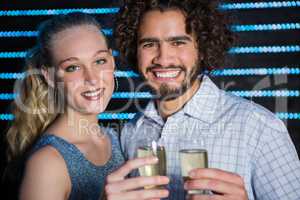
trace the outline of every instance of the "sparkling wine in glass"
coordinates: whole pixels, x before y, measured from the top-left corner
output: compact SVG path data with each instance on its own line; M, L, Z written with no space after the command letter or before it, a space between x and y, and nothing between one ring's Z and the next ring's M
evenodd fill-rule
M151 146L143 146L138 148L137 153L137 157L142 157L155 156L158 158L158 162L156 164L146 165L142 167L139 168L139 172L141 176L165 176L166 174L166 157L165 148L162 146L157 146L153 145ZM147 189L160 188L157 186L148 186L144 188Z
M181 171L183 179L184 182L188 180L190 180L190 178L188 175L189 172L194 169L199 168L208 168L208 158L207 151L204 149L183 149L179 151L181 152L180 153ZM196 190L191 190L187 191L188 196L189 195L196 194L211 194L211 191L207 190L198 190L194 189Z

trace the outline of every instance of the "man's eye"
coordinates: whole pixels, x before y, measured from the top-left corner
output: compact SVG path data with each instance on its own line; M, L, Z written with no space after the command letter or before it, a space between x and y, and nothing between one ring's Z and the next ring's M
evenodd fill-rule
M102 65L108 62L107 61L106 59L99 59L94 62L97 64L98 64Z
M150 48L154 46L154 43L146 43L141 46L144 48Z
M179 46L185 44L185 42L181 41L176 41L172 42L172 45L175 46Z
M65 69L66 72L73 72L80 69L80 67L75 65L71 65L66 68Z

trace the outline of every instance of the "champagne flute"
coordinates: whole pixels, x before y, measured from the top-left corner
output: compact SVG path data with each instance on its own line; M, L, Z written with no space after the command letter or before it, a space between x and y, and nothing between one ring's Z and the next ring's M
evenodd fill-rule
M208 168L208 158L207 151L204 149L183 149L179 151L180 154L181 170L182 175L183 179L184 182L191 179L188 175L189 172L194 169L199 168ZM202 190L197 189L193 190L188 190L187 193L189 195L197 194L199 195L203 194L204 195L211 194L211 191L207 190Z
M140 157L155 156L158 158L158 162L156 164L146 165L142 167L139 168L139 172L141 176L165 176L166 174L166 157L165 148L162 146L157 146L157 143L154 141L152 141L151 145L147 145L141 146L137 149L137 157L142 158ZM156 186L148 186L144 188L147 189L161 188L162 187Z

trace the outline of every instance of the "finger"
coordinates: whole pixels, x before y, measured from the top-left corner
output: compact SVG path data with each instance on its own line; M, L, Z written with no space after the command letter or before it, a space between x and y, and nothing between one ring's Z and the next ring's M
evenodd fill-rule
M185 188L188 190L195 189L203 189L212 190L212 191L226 195L230 195L241 196L245 194L246 193L244 188L238 185L228 182L226 182L214 179L194 179L196 180L191 180L186 182L185 184Z
M107 183L123 180L125 176L126 176L133 170L148 164L154 164L158 162L158 161L157 157L150 156L152 157L146 157L133 159L128 161L122 166L117 170L111 174L107 176Z
M168 190L152 190L148 189L150 190L144 190L132 191L124 193L111 194L107 194L107 200L120 200L118 199L127 200L145 200L156 199L167 198L169 194Z
M227 199L223 196L219 195L188 195L189 196L185 199L187 200L225 200Z
M192 179L200 179L204 178L221 180L221 181L233 183L244 187L244 182L242 178L242 177L237 174L218 169L206 168L197 168L199 169L195 169L190 172L189 175Z
M140 177L130 178L123 180L119 181L108 184L105 186L105 190L107 194L115 193L119 193L123 191L130 190L132 190L142 188L146 186L159 185L165 185L169 183L169 178L164 176L142 177L144 176Z

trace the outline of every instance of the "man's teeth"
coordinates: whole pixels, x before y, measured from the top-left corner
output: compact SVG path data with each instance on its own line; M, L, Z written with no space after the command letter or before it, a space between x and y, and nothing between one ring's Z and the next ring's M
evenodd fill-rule
M155 76L161 78L175 78L177 75L178 77L178 75L180 71L172 71L170 72L155 72Z
M83 93L84 96L91 97L98 96L102 91L103 90L100 90L96 91L90 91Z

